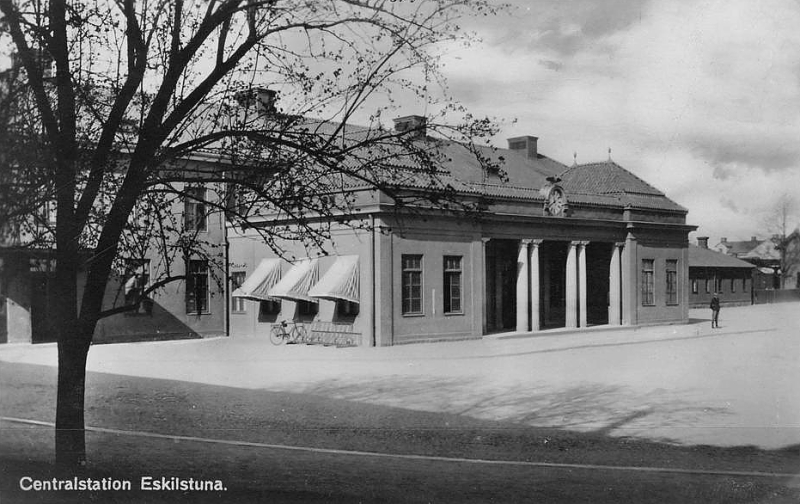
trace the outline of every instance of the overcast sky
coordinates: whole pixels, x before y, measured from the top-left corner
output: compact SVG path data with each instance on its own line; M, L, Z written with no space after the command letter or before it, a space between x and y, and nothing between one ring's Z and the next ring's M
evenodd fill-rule
M513 15L467 23L484 39L478 47L447 50L445 70L452 94L477 114L518 119L504 128L496 144L508 137L527 134L538 136L540 152L570 165L575 151L579 163L606 160L611 147L611 159L663 191L689 210L688 222L700 227L690 237L710 236L712 246L722 237L746 240L752 235L767 236L762 222L778 195L789 191L800 197L800 1L786 0L513 0L516 9Z

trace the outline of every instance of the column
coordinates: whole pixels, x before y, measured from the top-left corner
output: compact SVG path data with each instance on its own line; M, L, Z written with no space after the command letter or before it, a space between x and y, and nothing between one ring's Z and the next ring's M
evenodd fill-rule
M541 318L540 313L540 278L539 255L539 250L542 240L531 240L530 254L531 286L531 331L539 331Z
M636 239L632 233L628 233L622 252L621 262L622 266L622 291L621 295L622 303L622 325L635 325L637 322L636 304L637 300L636 294L638 291L637 276L636 251L637 246Z
M489 294L488 288L487 255L486 250L487 244L490 238L481 238L482 268L483 283L482 296L483 313L482 318L482 334L488 334Z
M570 242L568 252L566 263L566 283L565 287L566 307L566 319L565 328L576 328L578 323L578 313L577 292L578 288L577 281L576 249L578 242Z
M587 277L586 254L586 249L589 242L585 241L578 244L578 285L579 307L579 327L587 327Z
M622 243L614 243L612 250L612 255L610 263L609 284L609 308L608 321L609 325L621 325L621 277L620 250L623 245Z
M525 332L529 330L528 324L529 288L529 257L528 246L531 240L521 240L519 246L517 264L516 299L516 330L519 332Z

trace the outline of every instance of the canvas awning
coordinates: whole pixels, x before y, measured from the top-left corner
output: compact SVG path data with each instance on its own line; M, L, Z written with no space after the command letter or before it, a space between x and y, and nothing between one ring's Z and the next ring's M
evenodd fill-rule
M259 301L269 301L275 299L269 295L268 291L280 280L281 276L280 259L274 258L269 259L262 259L254 272L243 282L241 286L233 291L232 297L244 298Z
M317 283L319 275L318 259L314 258L306 258L295 263L289 271L284 275L282 279L269 290L268 294L273 297L282 298L299 301L307 301L316 302L317 300L309 296L308 293L312 286Z
M339 256L336 261L331 267L323 276L319 282L310 289L309 296L313 297L343 300L352 302L359 303L360 299L360 291L359 256L355 255L350 255L346 256Z

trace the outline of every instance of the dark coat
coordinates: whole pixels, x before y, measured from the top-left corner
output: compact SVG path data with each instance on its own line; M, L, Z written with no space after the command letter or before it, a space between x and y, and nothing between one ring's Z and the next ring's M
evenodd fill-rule
M713 297L710 304L710 308L714 311L719 311L720 309L720 303L719 298L715 296L716 297Z

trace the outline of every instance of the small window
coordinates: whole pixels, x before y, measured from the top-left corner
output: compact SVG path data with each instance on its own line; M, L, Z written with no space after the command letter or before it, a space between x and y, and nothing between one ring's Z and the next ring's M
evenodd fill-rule
M692 279L691 283L692 293L694 294L698 294L699 290L698 280L696 279Z
M357 316L359 313L359 303L344 300L340 300L336 302L337 316L344 318L351 318Z
M318 303L307 301L298 301L298 314L302 319L306 319L314 317L318 312Z
M204 260L189 260L187 266L186 293L186 314L196 314L209 313L210 299L208 262Z
M654 299L654 259L642 259L642 282L641 286L642 296L642 306L652 306L655 304Z
M203 232L207 231L206 193L206 189L202 187L188 187L185 191L184 216L184 227L186 231L194 231Z
M669 305L674 305L678 304L678 299L677 295L678 291L677 278L677 260L666 260L666 303Z
M231 309L232 313L242 313L246 312L246 299L239 297L231 297ZM231 275L231 294L244 283L246 276L246 272L233 272Z
M279 314L281 310L281 302L276 300L263 300L265 301L260 301L259 305L258 322L274 322Z
M444 314L455 313L463 313L462 308L462 256L444 256Z
M402 313L405 315L417 315L423 313L422 306L422 255L402 255L401 259L402 265L402 277L401 281L402 303Z

